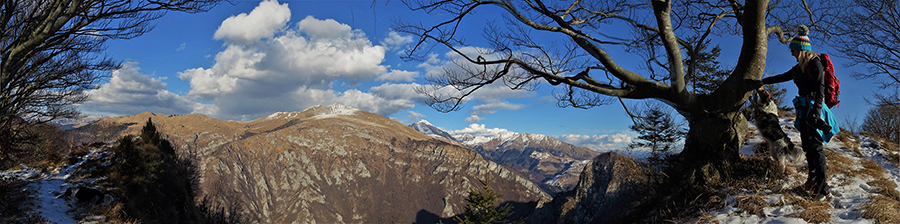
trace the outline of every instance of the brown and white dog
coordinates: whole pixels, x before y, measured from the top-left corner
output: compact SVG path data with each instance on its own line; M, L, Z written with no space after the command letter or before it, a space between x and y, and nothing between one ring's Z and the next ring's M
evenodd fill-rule
M805 159L804 153L801 147L796 147L790 139L782 129L777 115L778 109L770 93L762 87L756 90L756 94L751 95L749 108L751 119L755 120L755 123L761 135L768 143L768 149L769 153L774 160L780 167L784 168L784 162L789 160L793 163L797 163Z

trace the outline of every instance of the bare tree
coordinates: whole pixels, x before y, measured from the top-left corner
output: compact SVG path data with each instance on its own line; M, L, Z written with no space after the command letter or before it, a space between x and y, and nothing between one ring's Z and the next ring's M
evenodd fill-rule
M5 0L0 2L0 74L0 159L6 159L14 148L26 139L22 130L30 124L42 123L59 118L72 118L79 114L73 105L85 101L88 97L83 92L94 87L114 69L120 64L100 54L104 49L104 41L111 39L127 39L136 37L150 31L153 26L152 22L171 10L190 13L205 12L224 0L170 0L164 1L148 0Z
M880 137L891 142L896 142L900 141L900 98L896 93L892 95L886 94L874 94L875 102L870 102L874 107L869 110L860 128L862 132Z
M419 89L431 97L430 105L441 111L458 110L467 97L479 89L492 84L505 85L509 88L530 90L541 84L561 85L556 95L560 106L587 108L615 103L617 98L661 100L675 109L688 120L690 128L681 157L689 161L693 169L708 167L692 180L704 184L713 176L727 176L730 164L739 158L738 150L747 132L747 121L738 111L763 75L769 38L776 38L786 44L792 36L781 27L793 28L801 24L809 25L815 31L827 30L841 2L769 1L764 0L682 1L577 0L559 1L530 0L520 1L488 0L404 0L411 9L448 18L432 25L398 22L393 29L419 37L406 52L406 60L425 59L434 46L446 47L460 55L457 69L446 69L442 75L426 77L437 87L433 89ZM712 37L740 37L742 48L734 66L724 80L712 92L692 91L691 82L707 64L701 63L705 54L715 53L707 45ZM504 14L506 30L490 23L483 34L489 46L474 53L458 30L472 28L466 26L467 19L476 13ZM610 48L618 48L644 59L643 66L636 68L623 67L619 60L626 60L624 56L610 53ZM560 37L549 43L532 39L536 32ZM439 88L452 88L458 94L448 94Z
M851 65L864 65L867 69L866 73L857 72L853 74L858 79L875 79L882 84L882 88L893 86L900 86L900 36L895 35L900 31L900 2L887 0L857 0L852 7L848 7L837 26L832 29L834 35L828 40L832 40L838 54L845 57L851 61Z

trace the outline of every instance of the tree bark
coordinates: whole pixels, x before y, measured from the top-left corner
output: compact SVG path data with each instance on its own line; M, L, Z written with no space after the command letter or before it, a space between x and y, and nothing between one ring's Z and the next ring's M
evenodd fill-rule
M717 185L731 176L731 166L734 162L739 160L739 150L748 133L748 123L743 114L738 111L698 114L687 119L690 127L683 151L680 155L685 173L682 173L684 180L693 185Z

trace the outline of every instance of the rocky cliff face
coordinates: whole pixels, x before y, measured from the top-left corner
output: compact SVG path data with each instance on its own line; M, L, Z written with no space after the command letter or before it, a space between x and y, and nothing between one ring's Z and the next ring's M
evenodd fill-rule
M264 223L421 222L435 221L439 217L448 217L464 212L465 198L470 188L479 187L476 178L488 175L499 176L491 186L505 192L503 200L516 204L529 204L533 207L539 200L548 200L549 196L528 179L496 163L487 160L471 149L436 140L413 129L381 116L341 105L312 108L302 112L278 113L249 122L226 121L195 114L178 116L147 113L101 120L91 125L104 125L117 128L120 134L137 133L147 119L152 118L157 127L174 144L199 157L202 191L227 210L238 212L250 221Z
M463 136L459 138L465 144L480 153L487 159L509 167L523 174L551 195L572 189L578 181L578 177L584 168L587 161L600 154L585 147L575 146L545 135L522 133L517 133L506 136L497 136L487 139L469 136Z
M634 218L649 199L649 191L646 173L630 158L611 152L600 155L589 161L576 186L573 190L558 194L552 201L536 211L529 218L528 223L631 223L635 222Z
M454 136L440 128L434 126L423 120L408 126L423 133L441 140L470 147L478 152L487 159L511 168L525 176L551 195L574 188L580 174L588 161L599 153L584 147L575 146L545 135L522 133L511 133L495 136L474 136L469 134Z

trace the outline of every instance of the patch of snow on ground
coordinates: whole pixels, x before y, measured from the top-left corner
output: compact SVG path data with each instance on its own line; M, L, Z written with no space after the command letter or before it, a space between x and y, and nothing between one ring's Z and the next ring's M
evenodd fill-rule
M77 223L67 212L72 209L71 205L63 198L56 197L62 194L66 188L66 179L68 175L57 170L55 172L43 173L36 169L21 165L20 170L15 170L0 172L0 178L7 179L17 179L28 183L25 187L26 192L30 192L34 200L33 204L34 208L20 208L27 211L30 210L42 218L50 223Z
M359 111L359 109L339 104L333 104L329 106L313 108L316 114L313 118L319 119L330 118L338 116L349 116Z
M90 170L85 170L81 165L90 160L103 160L108 159L109 152L95 149L80 158L79 162L46 172L42 172L34 168L21 165L19 170L13 170L0 172L0 179L8 180L15 179L27 182L25 190L31 193L34 200L33 208L20 208L31 211L50 223L75 223L77 222L68 212L73 209L71 202L67 201L64 197L60 197L71 186L70 182L82 182L88 184L93 184L94 179L90 180L69 180L71 174L78 172L90 172ZM103 165L109 165L107 161Z
M779 189L771 189L756 193L748 191L735 195L731 195L726 198L727 205L720 211L712 211L712 215L721 223L808 223L797 216L804 210L801 206L785 202L784 194L778 193ZM866 183L874 179L861 175L857 177L848 177L844 175L830 175L828 181L833 198L829 199L830 208L826 211L832 215L828 223L873 223L873 220L865 219L861 217L865 205L875 193L876 189ZM861 137L859 150L862 154L862 159L871 159L884 168L886 178L900 184L900 168L885 162L885 151L870 147L874 140L866 137ZM737 203L737 199L748 194L761 194L767 202L767 207L763 208L764 218L754 214L748 214L735 207ZM861 168L861 158L855 156L855 152L848 148L837 138L833 138L831 142L824 147L829 150L848 156L858 167L852 169ZM787 118L780 118L782 128L794 142L799 143L800 139L799 133L793 128L793 119ZM761 136L757 133L755 138L747 140L740 150L743 155L752 155L757 144L763 141ZM782 188L792 188L803 183L803 177L799 180L790 179L782 180ZM803 161L795 167L806 167L805 161ZM807 175L801 171L802 176Z
M885 169L886 173L887 173L886 178L898 184L897 190L900 191L900 168L897 167L891 164L886 160L887 156L885 155L885 151L875 148L871 147L875 141L874 139L866 137L861 137L859 143L860 147L860 151L864 157L869 158L873 160L878 164Z
M288 120L296 117L299 116L299 113L289 112L276 112L266 117L267 120L278 119L288 119Z
M548 153L537 152L539 151L533 151L530 155L530 157L536 159L540 160L548 158L552 155Z

